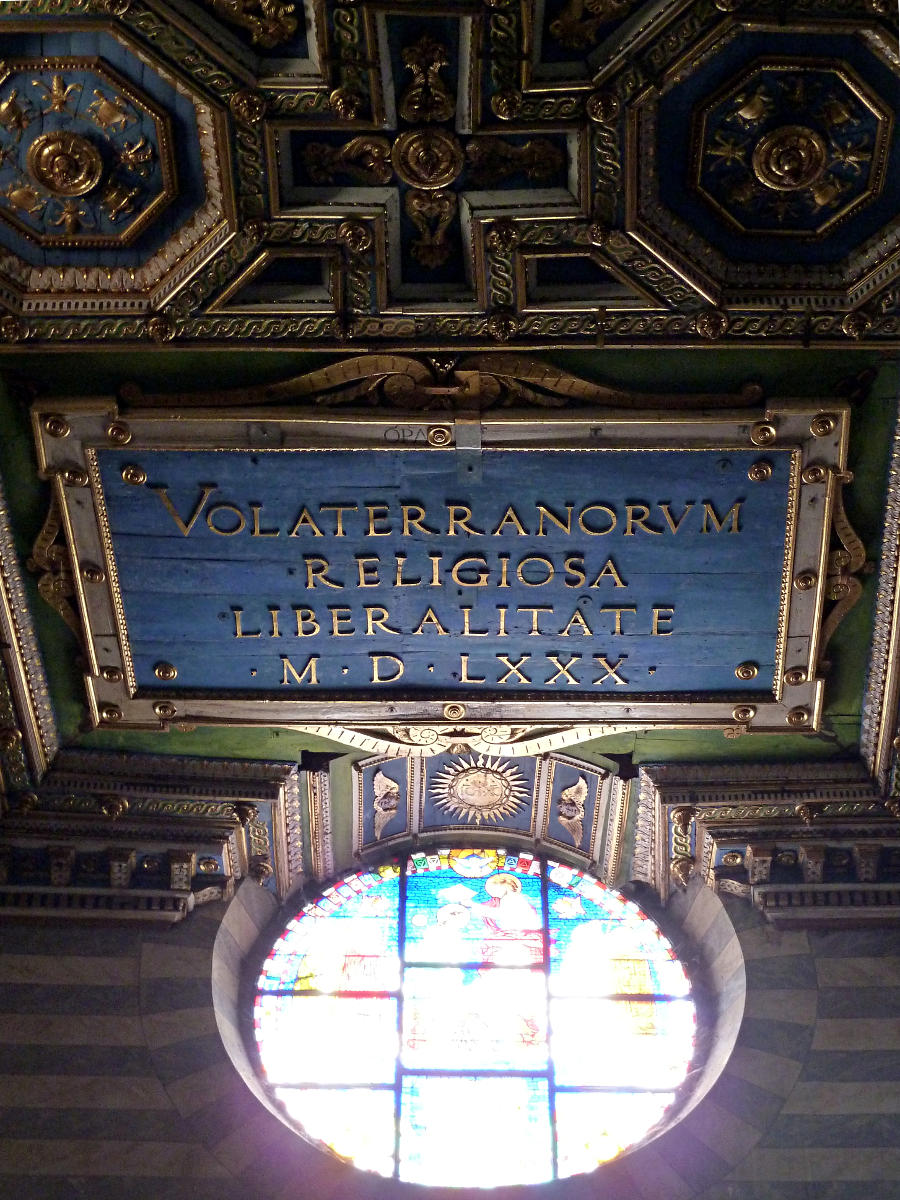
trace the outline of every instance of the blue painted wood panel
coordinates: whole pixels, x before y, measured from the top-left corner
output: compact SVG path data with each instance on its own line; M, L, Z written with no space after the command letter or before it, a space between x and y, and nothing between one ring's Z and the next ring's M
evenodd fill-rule
M137 681L142 688L161 687L152 670L160 660L177 665L177 680L166 688L223 692L446 693L653 694L770 690L773 684L790 470L788 451L766 452L774 472L767 483L751 483L746 471L761 455L755 450L636 451L632 450L485 451L480 476L454 450L264 451L138 451L100 450L99 461ZM148 477L143 487L122 482L125 464L141 465ZM759 663L759 676L746 684L735 677L735 666L747 660Z

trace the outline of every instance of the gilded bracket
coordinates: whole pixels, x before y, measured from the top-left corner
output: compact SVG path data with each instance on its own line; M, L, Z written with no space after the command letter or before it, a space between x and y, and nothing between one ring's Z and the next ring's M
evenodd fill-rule
M32 552L26 563L28 570L38 575L37 586L40 596L58 613L80 641L83 637L81 624L76 611L69 600L75 595L74 575L69 550L64 541L56 542L62 531L62 520L58 499L54 495L43 525L35 541Z

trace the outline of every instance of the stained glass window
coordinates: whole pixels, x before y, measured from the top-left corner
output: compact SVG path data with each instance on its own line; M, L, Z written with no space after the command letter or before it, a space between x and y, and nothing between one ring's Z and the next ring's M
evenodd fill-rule
M260 1064L275 1100L305 1133L361 1168L413 1183L484 1187L548 1181L592 1170L643 1139L675 1104L694 1055L695 1015L688 977L660 929L634 903L578 869L518 851L459 847L426 852L347 876L301 910L273 946L258 978L254 1017Z

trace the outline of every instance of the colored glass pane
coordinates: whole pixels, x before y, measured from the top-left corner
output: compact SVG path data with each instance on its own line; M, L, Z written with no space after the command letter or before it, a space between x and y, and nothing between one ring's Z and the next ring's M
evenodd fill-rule
M695 1015L687 976L658 927L632 902L576 868L499 848L416 851L404 864L391 863L344 878L309 904L290 922L261 967L255 1006L256 1038L262 1069L285 1113L311 1136L364 1169L414 1182L471 1186L539 1182L587 1171L640 1141L674 1104L693 1056Z
M256 1033L262 1066L271 1083L393 1083L398 1045L396 1000L320 996L298 997L261 994L257 1000L255 1012Z
M350 1159L357 1167L390 1177L394 1172L395 1130L395 1101L393 1089L385 1090L323 1088L307 1089L284 1087L275 1089L275 1096L283 1104L288 1115L305 1129L309 1136L323 1142L344 1158Z
M543 1181L552 1178L552 1152L548 1085L545 1079L414 1076L404 1081L401 1110L399 1178L414 1183L441 1183L452 1186L485 1187Z
M403 991L402 1059L404 1066L450 1068L483 1067L489 1063L495 1069L533 1069L547 1066L546 1013L546 985L543 973L496 968L410 968L406 970Z

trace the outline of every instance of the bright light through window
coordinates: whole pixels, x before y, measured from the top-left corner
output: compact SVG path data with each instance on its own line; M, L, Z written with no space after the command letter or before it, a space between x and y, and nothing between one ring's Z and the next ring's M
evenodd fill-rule
M298 1127L362 1169L420 1184L475 1186L542 1182L592 1170L642 1139L664 1117L686 1077L694 1049L695 1014L687 975L657 926L636 905L575 868L499 849L453 849L422 853L348 876L302 910L275 943L258 978L254 1025L261 1064L272 1093Z

